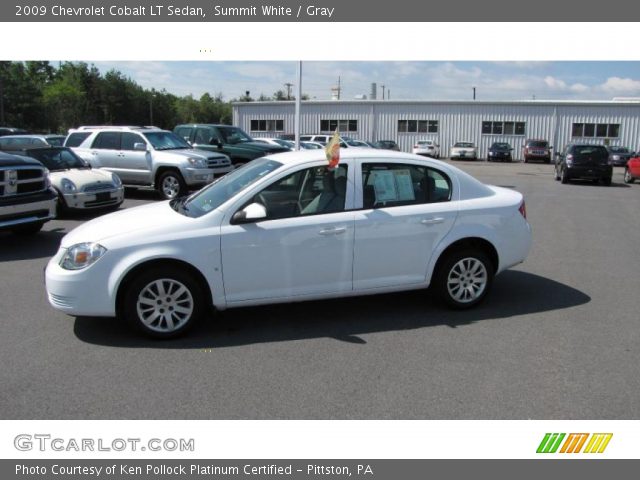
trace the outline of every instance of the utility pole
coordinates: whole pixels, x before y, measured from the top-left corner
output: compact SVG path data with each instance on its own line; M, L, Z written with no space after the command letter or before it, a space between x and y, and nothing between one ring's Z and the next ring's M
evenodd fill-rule
M293 85L292 83L285 83L284 85L287 89L287 100L290 100L291 89Z
M473 88L473 100L476 100L476 88L475 86L471 87Z
M385 85L383 84L381 85L382 91L382 100L385 100Z
M338 80L338 91L337 89L338 95L338 100L340 100L341 96L341 79L339 75Z

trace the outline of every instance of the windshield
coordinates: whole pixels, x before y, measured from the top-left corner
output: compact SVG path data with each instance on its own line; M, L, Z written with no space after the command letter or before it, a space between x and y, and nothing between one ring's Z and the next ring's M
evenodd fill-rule
M89 166L81 159L71 151L66 149L44 149L42 150L30 150L27 152L29 156L41 162L45 167L51 171L55 171L66 170L76 168L89 168Z
M508 143L495 143L490 147L493 149L509 149L510 147Z
M531 141L528 143L528 147L531 148L547 148L548 144L546 141Z
M610 152L615 153L627 153L630 151L626 148L624 147L620 147L614 146L609 148Z
M199 217L217 208L235 195L248 187L276 169L282 166L282 163L265 158L261 158L251 162L240 168L235 170L219 179L186 199L178 199L173 201L171 205L178 212L191 217Z
M235 144L245 142L251 142L254 140L242 130L240 128L229 126L219 126L218 129L219 133L222 137L224 143L231 144Z
M152 145L155 150L187 149L192 148L187 142L172 132L164 131L160 131L156 132L145 132L143 134Z
M457 142L454 146L454 147L463 148L473 148L473 143L463 142Z

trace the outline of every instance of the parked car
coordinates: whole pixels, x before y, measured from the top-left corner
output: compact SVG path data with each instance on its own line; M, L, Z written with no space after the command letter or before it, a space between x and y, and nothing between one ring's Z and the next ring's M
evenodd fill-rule
M165 199L171 199L187 193L189 189L196 189L213 181L215 177L222 176L233 169L230 159L225 154L197 150L172 132L153 127L103 126L99 127L81 127L70 132L65 145L75 144L77 140L82 139L77 147L73 147L73 151L96 168L102 168L118 175L125 185L134 187L151 186Z
M28 131L23 129L10 127L0 127L0 137L8 135L13 135L26 134L30 133Z
M432 140L419 140L413 145L412 153L418 155L422 155L434 158L440 158L440 146L436 141Z
M304 135L300 135L300 140L303 141L307 141L319 143L323 145L325 145L330 141L333 136L333 134L316 134L312 135L306 134Z
M512 153L513 149L509 143L503 142L494 142L489 148L487 157L487 161L512 162Z
M609 146L606 147L609 154L608 160L610 165L615 166L626 166L629 159L633 157L634 153L627 148L622 146Z
M478 154L477 149L473 143L469 142L458 142L453 145L450 151L450 159L478 159Z
M57 194L51 187L48 170L39 162L30 158L7 154L0 151L0 231L10 231L20 234L33 234L38 232L47 221L55 218Z
M65 135L9 135L0 137L0 150L8 152L19 151L33 147L52 146L62 146L65 139Z
M380 140L376 142L374 142L375 147L379 149L389 150L396 151L400 151L399 145L394 141L392 140Z
M526 259L532 238L522 194L512 189L485 185L458 169L443 162L407 154L364 149L351 149L341 152L340 165L330 170L323 150L289 152L258 159L188 197L123 210L79 225L62 239L59 250L46 266L46 288L50 305L70 315L121 317L149 335L168 338L182 333L209 312L211 305L218 309L379 293L432 287L450 307L462 309L481 303L490 289L494 275Z
M67 147L43 147L24 150L24 155L36 159L49 170L51 182L58 195L58 211L70 209L86 210L100 208L118 208L124 200L124 190L121 180L116 174L100 169L93 169L89 163L83 160Z
M352 140L354 139L350 140L346 140L345 142L348 147L357 148L372 148L367 142L358 140Z
M606 185L610 185L612 180L612 167L608 161L609 154L606 148L600 145L580 144L573 144L566 147L562 153L558 153L555 168L555 179L560 181L566 183L572 179L589 179L596 183L600 181Z
M636 179L640 179L640 156L637 156L630 159L625 167L624 178L625 183L629 184L634 183Z
M271 154L289 151L290 148L257 142L240 128L228 125L202 124L186 124L176 126L173 131L179 136L187 141L196 148L212 152L222 153L229 157L234 167L239 167L257 158Z
M301 147L308 150L317 149L323 149L326 147L325 146L317 142L305 141L301 141L300 143Z
M524 163L534 160L539 161L543 161L546 163L551 163L551 152L552 148L547 140L541 139L527 139L523 147L523 159Z
M253 140L256 142L287 148L289 150L295 149L295 142L287 140L276 138L254 138Z

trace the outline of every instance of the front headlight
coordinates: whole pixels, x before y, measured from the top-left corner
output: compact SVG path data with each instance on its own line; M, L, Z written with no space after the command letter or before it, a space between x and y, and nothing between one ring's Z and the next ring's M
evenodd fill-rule
M44 175L43 173L44 179L45 189L47 189L51 187L50 172L49 170L45 168L44 171Z
M94 263L106 252L106 248L96 243L80 243L70 247L60 261L60 266L67 270L79 270L87 267Z
M616 160L620 160L620 156L618 155L614 155L613 154L612 159L618 161Z
M70 180L67 178L63 178L61 181L61 186L64 192L67 193L71 193L76 192L77 189L75 184Z
M112 180L115 186L118 187L118 188L122 186L122 182L119 176L115 174L112 174Z
M206 162L204 159L200 158L189 158L188 160L191 165L197 168L206 168L207 166Z

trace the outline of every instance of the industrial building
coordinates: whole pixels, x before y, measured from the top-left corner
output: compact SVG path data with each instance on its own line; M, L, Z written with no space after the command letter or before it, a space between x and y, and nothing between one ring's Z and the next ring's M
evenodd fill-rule
M435 139L441 147L442 156L448 156L450 147L460 141L476 143L481 158L485 158L489 147L494 142L509 142L513 148L513 158L522 159L522 148L526 139L547 139L556 150L561 150L566 144L579 142L623 146L635 151L640 150L640 98L607 101L430 101L363 100L303 101L301 105L300 134L332 133L336 128L344 135L365 141L395 140L402 150L409 153L417 140ZM270 101L266 102L238 102L233 104L233 123L255 137L269 137L294 133L295 105L293 101Z

